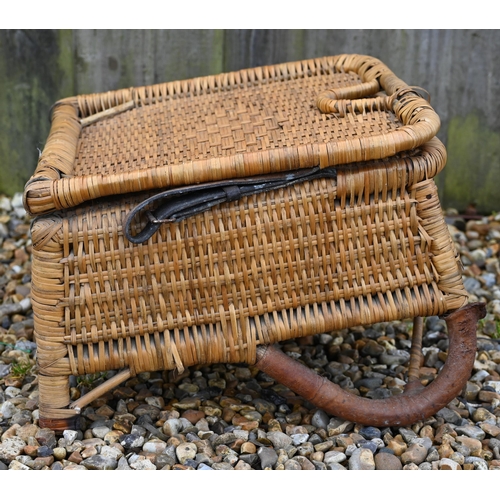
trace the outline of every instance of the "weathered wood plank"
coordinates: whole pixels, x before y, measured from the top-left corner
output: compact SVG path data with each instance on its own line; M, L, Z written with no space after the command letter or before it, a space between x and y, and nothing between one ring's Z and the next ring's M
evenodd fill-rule
M219 30L74 30L74 55L76 63L76 89L77 94L99 92L132 86L138 86L217 73L222 71L223 32Z
M496 30L368 30L6 30L0 31L0 156L0 193L12 194L21 190L34 169L38 153L37 148L42 149L49 130L48 112L55 100L74 94L99 92L119 88L200 76L250 67L342 53L370 54L381 59L409 84L423 87L430 92L433 105L441 117L442 125L439 136L447 145L449 156L448 167L437 178L443 205L462 209L474 201L482 211L498 210L496 188L500 179L500 32Z
M49 116L49 109L55 101L67 92L72 90L72 67L67 65L67 54L68 32L59 30L0 30L0 116L0 193L12 194L21 190L36 166L38 151L42 149L50 127Z

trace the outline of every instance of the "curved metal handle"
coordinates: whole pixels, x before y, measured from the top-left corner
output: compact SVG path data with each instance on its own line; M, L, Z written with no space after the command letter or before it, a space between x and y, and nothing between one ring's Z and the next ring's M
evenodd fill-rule
M448 356L445 364L435 380L427 386L416 387L412 384L411 389L400 395L381 400L373 400L361 397L348 392L288 356L273 346L259 346L257 350L257 362L255 366L329 414L335 415L350 421L366 425L385 426L409 425L433 415L459 394L470 376L475 359L476 347L476 326L479 319L485 316L486 312L484 303L477 303L464 306L445 317L448 326L449 346Z

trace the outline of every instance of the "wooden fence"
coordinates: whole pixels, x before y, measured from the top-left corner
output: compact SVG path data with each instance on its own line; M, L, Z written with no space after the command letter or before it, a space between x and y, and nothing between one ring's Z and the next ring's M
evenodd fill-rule
M262 65L342 53L370 54L381 59L408 84L422 87L430 92L432 104L443 120L439 136L448 147L448 167L437 177L443 206L462 210L473 202L481 212L499 211L500 197L497 193L500 179L500 30L373 30L4 30L0 32L0 193L11 194L20 191L31 174L48 133L50 107L56 100L67 96L205 75Z

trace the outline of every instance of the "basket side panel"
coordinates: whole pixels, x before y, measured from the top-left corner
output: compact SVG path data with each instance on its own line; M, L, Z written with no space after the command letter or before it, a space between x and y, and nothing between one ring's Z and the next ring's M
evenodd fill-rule
M319 179L224 204L178 223L166 224L146 243L135 246L123 237L123 222L135 203L144 198L116 199L70 212L64 223L65 252L62 259L65 293L59 297L58 329L68 350L71 372L77 374L129 367L133 373L220 362L254 362L257 345L354 326L426 315L440 315L463 304L466 298L452 244L436 197L434 183L411 169L419 162L408 158L375 169L363 165L338 172L337 179Z

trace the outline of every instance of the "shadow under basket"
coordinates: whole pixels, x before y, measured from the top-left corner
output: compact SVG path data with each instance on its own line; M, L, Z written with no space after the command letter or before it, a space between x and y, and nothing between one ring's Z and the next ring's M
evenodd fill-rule
M485 313L483 304L468 304L458 257L445 222L433 178L446 164L446 149L435 136L440 124L438 117L419 89L410 88L377 59L358 55L340 55L163 84L64 99L55 104L50 134L37 168L25 189L25 206L33 216L32 300L38 349L40 425L58 430L72 427L83 407L138 373L228 362L252 364L330 414L367 425L407 425L432 415L458 395L470 376L476 353L476 323ZM346 392L273 346L282 341L356 326L415 318L407 382L403 394L383 400L370 400ZM419 381L423 316L445 317L450 345L446 363L435 380L425 388ZM76 401L70 401L69 377L96 373L114 370L117 374Z

